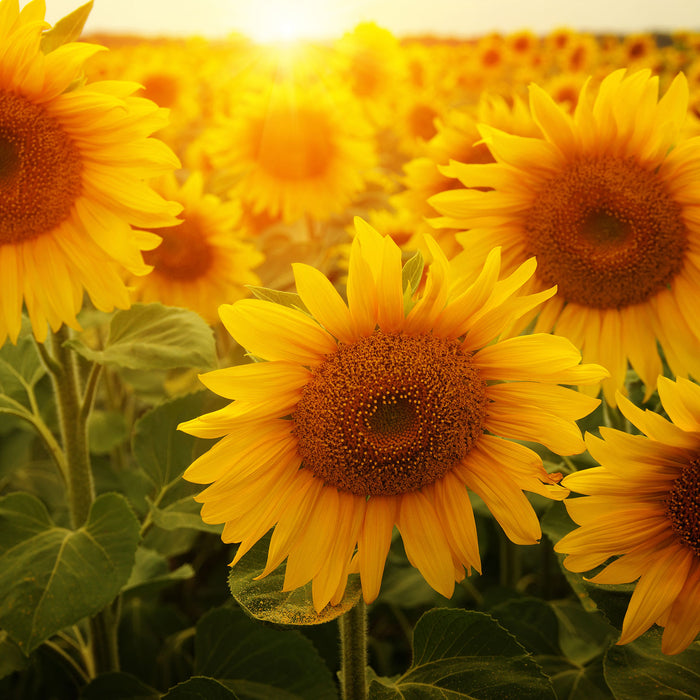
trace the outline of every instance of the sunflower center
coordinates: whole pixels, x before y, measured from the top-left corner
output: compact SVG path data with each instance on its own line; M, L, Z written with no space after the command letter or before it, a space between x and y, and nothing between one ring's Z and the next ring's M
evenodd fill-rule
M483 432L487 402L485 382L458 341L423 335L386 334L376 330L373 335L340 347L314 370L312 379L306 386L292 416L303 466L330 485L356 495L395 495L417 490L439 479L464 458Z
M287 110L271 111L254 129L252 140L255 149L256 157L262 168L274 176L286 180L297 180L318 177L325 174L335 153L330 125L326 117L322 114L307 110L293 111Z
M57 122L49 116L43 107L35 104L23 97L0 90L0 245L17 243L34 238L51 231L69 217L75 200L82 193L82 159L79 151Z
M191 281L204 275L209 269L213 261L212 251L195 220L189 218L180 225L158 229L155 233L161 236L163 240L157 248L143 253L145 262L154 267L156 272L168 278L180 281Z
M671 522L674 531L682 542L692 549L700 557L700 457L688 464L675 481L668 495L666 514Z
M558 293L566 301L597 308L618 308L643 302L669 284L682 267L688 244L688 235L679 204L672 199L665 185L656 172L643 168L636 160L605 156L577 160L543 187L529 213L526 228L526 255L538 257L538 276L548 285L558 285Z

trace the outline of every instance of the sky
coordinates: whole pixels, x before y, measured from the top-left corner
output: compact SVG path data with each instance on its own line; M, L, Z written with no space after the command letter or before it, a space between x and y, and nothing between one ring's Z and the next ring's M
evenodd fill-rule
M423 34L461 38L475 37L494 31L505 33L527 28L540 35L562 26L581 31L625 33L682 29L700 30L700 0L96 0L85 32L132 33L146 35L223 37L233 33L241 33L260 42L295 39L334 39L353 29L359 22L373 21L400 37ZM52 23L83 4L83 0L46 0L48 21Z

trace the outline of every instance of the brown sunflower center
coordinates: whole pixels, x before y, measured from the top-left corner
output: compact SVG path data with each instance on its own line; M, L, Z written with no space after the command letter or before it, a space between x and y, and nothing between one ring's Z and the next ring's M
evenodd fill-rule
M255 156L262 168L274 176L286 180L295 180L319 177L326 173L335 153L331 125L325 115L309 110L273 110L254 127L251 141L255 149Z
M692 549L700 557L700 457L688 464L682 471L668 494L666 514L671 522L674 531L682 542Z
M154 231L164 239L157 248L143 253L145 262L154 267L156 272L168 278L180 281L186 281L196 279L204 275L209 269L213 261L212 251L201 231L196 219L190 218L177 226L162 228Z
M526 255L538 257L538 275L548 286L558 284L558 294L566 301L597 308L617 308L643 302L669 284L682 267L687 246L688 233L679 204L672 199L658 174L639 165L636 160L605 156L577 160L543 187L529 213L526 228Z
M395 495L416 490L439 479L466 455L482 433L487 403L486 386L469 353L463 352L459 342L426 335L385 334L377 331L353 344L343 345L315 369L292 416L303 466L330 485L356 495Z
M51 231L69 217L74 202L82 191L82 156L69 137L41 105L35 104L23 97L0 90L0 245L17 243L34 238Z

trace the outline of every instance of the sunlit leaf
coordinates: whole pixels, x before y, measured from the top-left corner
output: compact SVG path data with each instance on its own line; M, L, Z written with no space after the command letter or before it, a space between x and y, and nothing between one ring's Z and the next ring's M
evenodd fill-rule
M361 594L361 587L357 576L350 576L344 599L336 606L328 605L318 614L313 606L311 583L288 592L282 590L286 566L283 564L266 577L256 580L265 567L270 536L268 535L254 546L231 570L229 577L229 587L235 600L254 618L283 625L312 625L324 623L336 618L348 611L358 602Z
M78 338L67 341L68 345L85 358L96 363L138 370L161 370L188 367L210 369L216 366L216 348L212 330L199 315L186 309L164 306L157 303L145 304L134 304L130 309L116 312L111 320L109 336L103 350L96 350L89 347Z
M42 35L41 44L41 50L45 53L49 53L64 44L78 40L82 32L93 6L93 0L89 1L55 23L53 27Z
M248 285L247 287L256 298L263 300L272 302L286 307L300 310L309 313L299 294L291 292L280 291L263 287L252 286Z

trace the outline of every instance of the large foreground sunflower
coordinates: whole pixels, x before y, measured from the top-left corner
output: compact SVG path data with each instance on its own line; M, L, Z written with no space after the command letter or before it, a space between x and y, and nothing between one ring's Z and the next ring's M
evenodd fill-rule
M478 280L471 286L456 276L437 244L427 241L433 257L423 294L415 299L402 283L401 251L396 244L359 220L349 262L346 303L327 278L309 265L293 265L300 300L294 309L254 298L219 308L226 329L251 355L267 361L217 370L201 377L207 387L234 401L227 407L180 425L190 435L223 439L188 468L184 477L192 482L212 484L199 495L204 521L224 524L223 541L240 543L234 564L270 529L274 528L264 575L287 559L285 591L312 581L313 602L318 611L342 598L349 572L359 570L365 601L377 597L394 526L400 531L408 558L434 589L448 597L468 570L481 568L469 489L481 497L514 543L533 544L540 538L540 523L522 490L560 499L567 495L545 471L537 453L507 438L540 442L559 454L579 453L585 447L574 421L590 412L598 401L556 384L597 383L606 372L599 366L579 365L580 354L567 339L543 333L492 342L511 322L552 295L554 289L525 297L517 293L536 268L531 259L506 279L499 280L500 251L491 253Z
M633 435L601 427L602 440L587 434L586 443L591 455L602 465L567 476L562 482L573 491L588 495L564 501L570 516L580 526L557 543L555 550L569 555L563 560L568 569L578 572L588 571L602 564L608 564L590 581L603 584L617 584L637 582L624 619L620 644L632 641L656 623L663 626L662 651L669 655L683 651L700 632L700 387L683 378L674 381L661 376L658 387L663 406L672 422L651 411L643 411L623 397L619 397L621 412L645 434Z
M558 293L541 308L536 331L555 331L582 348L584 361L601 362L612 374L604 384L606 398L614 404L616 388L622 388L629 361L641 377L650 395L662 370L658 341L674 374L700 376L700 317L697 313L697 297L700 290L700 200L697 184L700 173L700 139L683 137L682 128L687 113L688 91L685 77L678 75L662 99L658 100L658 79L645 70L626 77L624 70L607 75L595 96L584 86L572 117L537 86L530 87L530 108L541 133L536 139L517 136L483 125L479 129L496 162L483 165L453 163L445 172L460 179L467 188L438 194L430 202L446 217L443 224L471 229L462 235L466 261L477 274L479 263L493 246L502 246L505 268L512 269L533 255L538 259L535 290L558 285Z
M81 83L82 64L101 47L82 43L67 43L44 55L41 47L42 33L48 26L44 21L44 3L39 0L30 3L19 13L16 0L0 1L0 285L0 341L18 338L24 301L37 340L44 341L49 324L54 331L64 323L76 327L76 315L82 306L84 289L96 307L106 311L130 306L128 291L121 277L124 269L138 275L149 272L140 252L153 247L161 240L154 233L132 230L132 225L149 228L174 225L181 205L164 201L144 183L144 178L178 167L176 156L162 143L146 137L167 123L166 114L151 102L130 96L140 86L122 82Z

